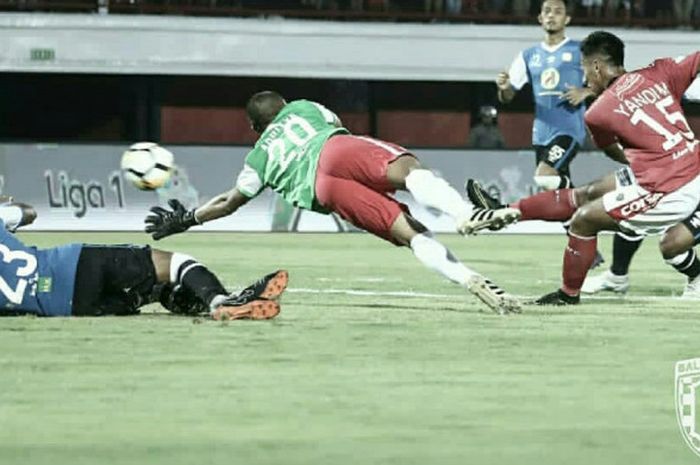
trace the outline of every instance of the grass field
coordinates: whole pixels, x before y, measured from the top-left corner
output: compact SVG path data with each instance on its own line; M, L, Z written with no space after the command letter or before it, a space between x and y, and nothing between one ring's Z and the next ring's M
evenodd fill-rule
M682 441L674 411L674 361L700 356L698 304L662 298L682 291L683 280L661 261L654 238L646 242L632 268L633 287L627 298L595 298L573 309L527 307L522 315L501 317L487 311L462 290L419 266L407 250L390 247L366 235L189 234L163 241L160 247L192 253L217 271L228 285L241 287L262 274L284 266L292 276L281 314L276 321L221 323L155 313L135 317L66 319L0 318L0 464L46 464L325 464L533 464L688 464L700 462ZM489 236L470 238L443 236L444 241L466 262L518 295L537 296L557 288L564 236ZM142 234L23 234L22 239L44 246L71 240L98 242L144 242ZM609 257L611 239L602 238L601 247Z

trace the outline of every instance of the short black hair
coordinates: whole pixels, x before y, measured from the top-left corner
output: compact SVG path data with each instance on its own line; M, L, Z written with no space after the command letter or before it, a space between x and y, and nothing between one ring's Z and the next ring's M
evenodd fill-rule
M624 54L625 44L620 38L613 34L605 31L597 31L588 35L581 43L580 48L583 56L589 56L597 54L601 55L610 65L617 66L624 66Z
M279 93L272 91L263 91L255 94L249 99L246 106L246 110L248 117L252 123L254 131L262 133L267 126L273 121L276 116L286 103L284 99Z
M555 1L559 1L564 4L565 7L568 11L569 5L569 1L567 0L557 0ZM549 0L541 0L540 5L540 9L541 9L545 2Z

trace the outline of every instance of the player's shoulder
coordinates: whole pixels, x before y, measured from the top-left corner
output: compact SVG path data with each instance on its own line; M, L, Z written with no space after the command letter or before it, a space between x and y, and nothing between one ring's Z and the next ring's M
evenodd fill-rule
M520 53L523 57L527 58L533 55L533 54L541 52L543 48L541 43L537 43L523 49Z
M617 99L611 87L607 89L595 99L585 112L584 118L587 124L592 125L596 125L600 120L605 118L612 110L615 106L615 102Z

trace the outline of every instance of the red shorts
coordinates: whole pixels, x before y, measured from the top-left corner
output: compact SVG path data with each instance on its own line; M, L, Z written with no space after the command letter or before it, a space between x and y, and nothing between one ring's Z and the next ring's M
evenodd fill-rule
M408 207L388 195L396 191L387 179L387 166L398 157L410 153L405 148L391 143L363 136L339 135L331 138L325 143L320 156L315 185L316 198L320 205L335 212L352 224L390 242L395 243L391 235L391 226L402 212L408 212Z

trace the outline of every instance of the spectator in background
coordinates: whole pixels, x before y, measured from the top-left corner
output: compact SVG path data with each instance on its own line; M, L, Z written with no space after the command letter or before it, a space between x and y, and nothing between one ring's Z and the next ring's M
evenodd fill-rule
M609 19L613 19L617 18L621 4L624 8L624 18L626 22L630 22L631 18L632 9L631 0L607 0L606 7L606 17Z
M431 13L442 14L443 10L443 0L424 0L424 9L425 13Z
M503 14L506 6L506 0L487 0L485 6L485 13L496 14Z
M468 137L467 146L471 148L492 149L500 149L505 148L505 141L496 122L497 114L497 109L493 106L488 105L480 107L479 114L479 121L471 130Z
M586 15L588 19L595 18L600 18L603 0L581 0L581 5L586 8Z
M516 16L529 16L531 7L531 0L512 0L512 14Z
M696 1L694 0L673 0L673 11L675 20L677 26L686 27L690 27L691 18Z
M445 7L447 14L452 15L458 15L462 13L462 0L445 0ZM475 12L476 2L472 1L472 11Z

